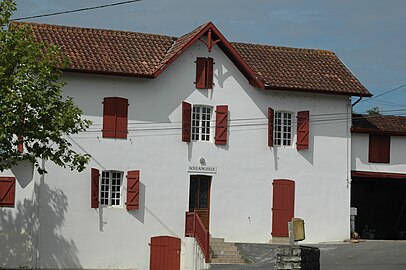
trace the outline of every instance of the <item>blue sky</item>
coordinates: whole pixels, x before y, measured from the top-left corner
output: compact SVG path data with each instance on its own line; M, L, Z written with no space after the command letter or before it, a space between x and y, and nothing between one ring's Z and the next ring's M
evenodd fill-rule
M316 48L334 51L347 66L373 94L377 95L406 83L406 0L383 1L379 0L229 0L141 0L143 1L120 6L62 15L33 19L27 21L64 25L125 30L179 36L188 32L205 22L212 21L228 40L253 43L305 48ZM17 0L17 10L13 16L15 18L119 2L120 0ZM377 105L386 114L406 115L406 86L387 95L368 101L362 101L354 109L359 112L363 112L367 109Z

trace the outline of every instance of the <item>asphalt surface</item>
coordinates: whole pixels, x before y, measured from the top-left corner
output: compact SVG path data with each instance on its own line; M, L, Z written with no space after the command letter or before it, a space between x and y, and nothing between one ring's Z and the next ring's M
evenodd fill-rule
M406 270L406 241L399 241L369 240L368 241L357 243L335 243L311 245L320 248L321 254L320 262L321 264L321 270L399 270ZM238 265L212 265L211 269L220 270L249 270L253 269L258 270L270 270L274 269L275 255L274 255L277 245L259 244L237 244L241 254L251 260L252 264Z
M342 270L346 269L357 270L397 270L406 270L406 241L399 241L370 240L365 242L355 243L329 244L316 245L321 250L321 270Z

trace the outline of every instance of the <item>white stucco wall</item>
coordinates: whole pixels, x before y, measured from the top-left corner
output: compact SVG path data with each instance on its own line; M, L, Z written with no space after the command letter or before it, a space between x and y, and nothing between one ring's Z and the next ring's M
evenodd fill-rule
M36 268L37 251L36 246L37 242L38 222L38 192L33 192L38 190L40 179L39 175L33 170L33 166L27 162L23 162L15 166L10 170L0 172L0 176L16 177L15 190L15 207L0 207L0 268Z
M369 138L369 134L357 133L352 133L352 170L363 171L379 172L400 173L406 173L406 136L391 136L390 153L390 163L369 163L368 160Z
M71 140L74 148L92 155L92 159L87 169L81 173L61 169L50 163L45 164L49 173L45 176L43 187L47 194L39 197L42 207L39 216L40 223L38 248L40 256L39 266L45 268L118 268L149 269L149 241L151 236L168 235L183 238L185 213L188 209L190 174L187 170L189 165L198 165L201 157L205 158L207 165L217 167L217 173L213 175L211 189L210 230L212 237L224 237L226 241L249 242L267 242L271 240L272 220L272 179L290 179L295 181L295 216L305 220L307 242L343 240L349 237L349 190L347 185L349 170L348 152L349 144L348 123L344 121L319 121L323 119L331 119L334 114L344 115L348 112L349 98L344 96L260 90L249 85L247 80L216 46L210 54L201 42L194 45L155 80L98 75L65 73L64 78L68 83L64 89L66 95L71 96L83 111L86 118L95 122L88 132L72 136ZM92 167L102 170L117 170L125 172L136 169L141 171L140 210L127 212L124 205L126 185L123 185L123 207L90 209L90 171ZM228 104L230 121L227 146L218 146L209 142L193 142L189 144L181 142L181 101L212 106ZM293 147L267 147L267 107L296 113L303 110L310 110L311 117L310 132L310 146L308 150L299 151ZM110 96L129 98L129 136L127 140L104 139L101 135L103 105L103 98ZM195 76L195 58L209 56L215 61L214 90L196 90L194 86ZM27 189L16 192L18 198L27 197L24 193L33 193ZM18 209L2 210L12 212Z

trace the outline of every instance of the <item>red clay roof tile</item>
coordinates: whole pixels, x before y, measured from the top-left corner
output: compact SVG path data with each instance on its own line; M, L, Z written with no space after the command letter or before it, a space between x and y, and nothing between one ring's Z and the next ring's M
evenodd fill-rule
M406 116L382 115L371 115L353 114L353 121L352 132L359 133L380 133L392 135L406 135Z
M182 48L188 43L209 24L204 24L187 34L179 38L162 35L140 33L124 31L82 28L32 23L24 23L30 26L38 40L54 44L60 47L62 51L70 60L68 70L73 71L147 77L153 78L155 73L166 66L171 58L181 52ZM327 51L307 49L301 49L263 45L229 42L241 57L251 68L268 89L287 90L363 96L372 96L369 92L344 65L334 53Z

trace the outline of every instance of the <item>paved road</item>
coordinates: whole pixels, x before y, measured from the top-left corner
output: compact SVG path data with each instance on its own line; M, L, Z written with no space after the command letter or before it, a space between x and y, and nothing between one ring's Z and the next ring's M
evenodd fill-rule
M321 270L406 270L406 241L369 241L358 243L340 243L312 245L320 248L321 254ZM247 265L234 265L222 266L220 265L212 266L212 269L219 270L272 270L275 262L274 255L276 245L256 244L239 244L239 248L245 256L251 259L254 263Z
M321 254L321 270L345 270L349 269L354 270L406 270L406 241L380 241L368 241L355 244L346 243L340 244L334 244L316 245L320 248Z

